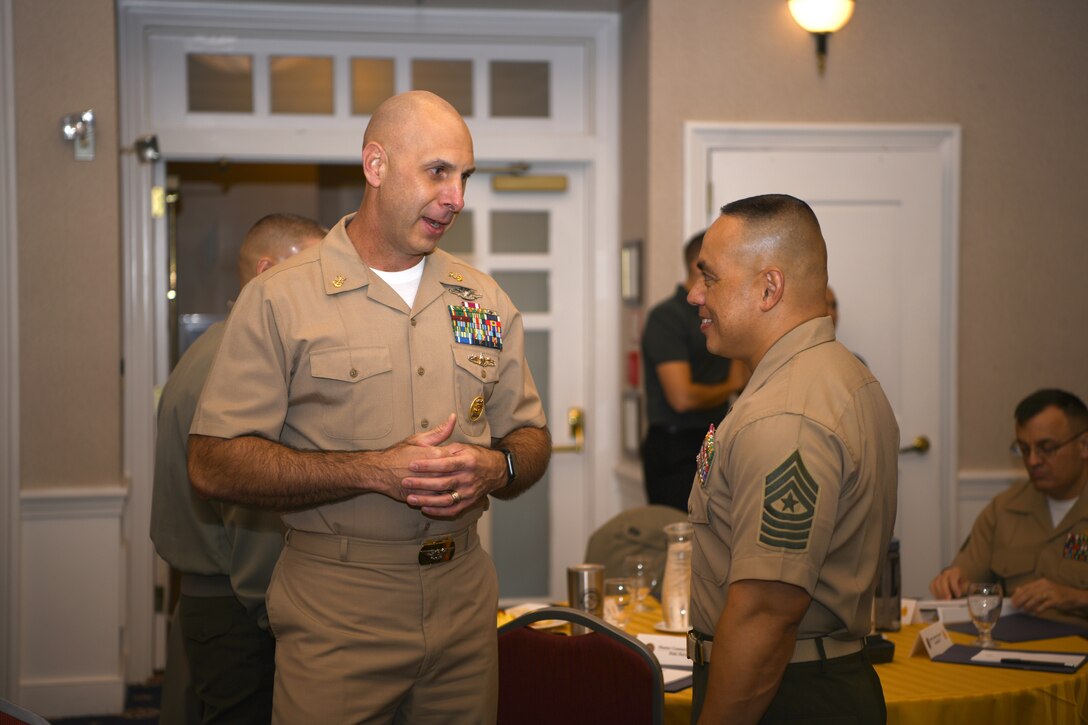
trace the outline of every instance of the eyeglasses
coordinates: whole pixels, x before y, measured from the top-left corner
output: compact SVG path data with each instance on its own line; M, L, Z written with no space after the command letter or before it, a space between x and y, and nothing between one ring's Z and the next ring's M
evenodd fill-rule
M1088 428L1061 442L1045 441L1034 446L1015 441L1011 444L1010 449L1012 453L1026 459L1028 458L1033 450L1040 459L1048 459L1063 447L1075 441L1082 435L1088 432Z

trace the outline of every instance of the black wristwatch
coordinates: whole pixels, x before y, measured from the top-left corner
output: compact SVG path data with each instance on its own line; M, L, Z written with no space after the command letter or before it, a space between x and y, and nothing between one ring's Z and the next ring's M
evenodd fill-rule
M515 481L517 477L517 471L514 458L512 453L509 449L503 448L497 448L496 450L504 454L506 463L507 475L508 473L507 485Z

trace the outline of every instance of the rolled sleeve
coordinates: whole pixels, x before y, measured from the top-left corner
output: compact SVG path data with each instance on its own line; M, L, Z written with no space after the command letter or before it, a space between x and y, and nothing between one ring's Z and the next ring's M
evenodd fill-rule
M844 472L843 444L831 431L809 419L796 414L781 414L760 419L747 426L736 435L727 467L727 480L733 482L734 525L729 583L747 579L786 582L800 587L810 594L814 594L833 535Z
M273 302L265 296L265 287L255 280L244 288L229 317L223 339L203 390L189 433L226 438L248 435L258 435L271 440L278 440L287 413L289 372L292 366L280 335Z

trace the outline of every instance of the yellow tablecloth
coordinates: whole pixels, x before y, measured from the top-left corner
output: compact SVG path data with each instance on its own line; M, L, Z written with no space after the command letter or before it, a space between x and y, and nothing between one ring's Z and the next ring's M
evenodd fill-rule
M894 661L874 666L881 680L887 704L889 725L1028 725L1032 724L1081 725L1088 722L1088 663L1073 675L934 662L923 656L912 658L908 655L921 626L913 625L885 635L896 647ZM1009 648L1088 653L1088 641L1078 636L1005 645ZM686 725L690 722L691 689L675 693L666 693L665 720L669 725ZM654 624L661 620L660 610L655 608L648 612L633 614L628 630L632 633L655 633ZM970 644L972 636L950 632L953 642Z

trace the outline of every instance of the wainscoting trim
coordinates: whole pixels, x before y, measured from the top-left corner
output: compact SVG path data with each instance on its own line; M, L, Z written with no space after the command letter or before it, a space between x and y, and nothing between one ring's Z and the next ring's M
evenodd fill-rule
M21 493L20 631L21 639L19 686L21 704L49 718L122 712L125 689L121 651L125 582L124 571L125 549L122 537L122 520L128 493L125 486L109 486L30 489Z

